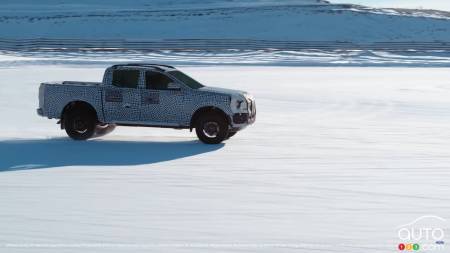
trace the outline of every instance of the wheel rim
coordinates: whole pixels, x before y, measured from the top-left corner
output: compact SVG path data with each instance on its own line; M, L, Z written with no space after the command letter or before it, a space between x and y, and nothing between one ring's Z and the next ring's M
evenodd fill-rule
M87 124L87 122L80 117L78 117L74 119L73 128L77 133L82 134L86 133L88 129Z
M220 129L219 124L216 122L206 122L203 127L203 131L204 135L208 137L209 138L214 138L218 136Z

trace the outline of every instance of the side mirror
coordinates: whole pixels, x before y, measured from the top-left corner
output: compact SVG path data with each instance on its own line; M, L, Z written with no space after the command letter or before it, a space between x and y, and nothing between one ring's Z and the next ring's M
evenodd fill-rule
M169 90L180 90L181 88L179 84L172 82L168 84L167 87Z

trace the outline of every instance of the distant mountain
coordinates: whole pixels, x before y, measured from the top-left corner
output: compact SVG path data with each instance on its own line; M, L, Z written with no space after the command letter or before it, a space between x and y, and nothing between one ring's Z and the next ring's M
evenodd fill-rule
M53 0L34 1L30 0L3 0L0 12L0 39L22 39L39 38L60 39L64 38L85 39L121 39L150 41L168 39L241 39L287 41L334 41L358 43L416 41L420 42L441 41L450 42L450 13L441 11L394 9L378 9L355 5L333 4L320 0L286 0L282 1L270 0L261 1L189 0L180 1L160 0L153 1L139 0L133 2L120 0L98 0L94 1L82 0L77 1Z

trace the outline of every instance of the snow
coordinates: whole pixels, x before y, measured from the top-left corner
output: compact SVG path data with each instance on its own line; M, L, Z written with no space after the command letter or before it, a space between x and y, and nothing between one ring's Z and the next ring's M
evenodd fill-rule
M36 65L75 64L85 64L101 66L126 62L151 62L178 65L201 65L205 66L212 65L261 66L335 66L386 66L441 67L450 67L450 50L409 50L405 51L373 50L338 50L310 49L288 50L189 50L185 51L163 50L146 51L132 50L97 50L87 49L80 51L74 50L70 51L60 50L36 51L6 51L0 52L0 67Z
M144 8L148 10L181 9L216 8L239 7L269 6L290 5L325 5L329 2L322 0L241 0L168 0L153 0L150 2L147 0L135 0L131 1L113 0L80 0L76 1L70 0L42 0L38 2L31 0L2 0L3 11L17 11L19 6L21 12L57 12L70 10L83 11L91 11L116 10L120 9L125 10L138 10Z
M211 0L206 2L200 1L165 1L159 0L150 4L143 0L135 1L81 1L76 4L70 1L47 0L38 2L29 0L3 2L0 12L0 22L1 38L18 40L15 44L21 44L21 39L40 38L62 39L66 38L97 39L105 40L120 39L154 41L165 39L250 39L288 41L345 41L358 43L404 41L450 41L450 14L446 12L419 10L410 10L376 9L353 5L329 4L323 1L248 1L229 1Z
M215 252L391 252L399 242L395 228L424 215L447 216L449 208L448 186L450 155L449 70L441 68L356 68L233 66L181 66L182 70L208 85L246 90L256 96L257 122L222 145L208 146L198 142L193 133L169 129L120 127L110 135L85 142L75 142L68 139L55 122L36 116L38 82L54 80L100 81L104 66L94 65L26 65L0 68L0 115L2 120L0 134L0 251L9 253L22 252Z
M450 72L445 67L450 66L450 12L428 10L379 9L347 4L333 4L320 0L229 0L153 0L78 0L3 0L0 14L0 159L0 252L74 253L79 252L308 252L384 253L394 251L400 242L396 229L424 215L447 217L449 208L450 120ZM118 127L112 134L84 142L71 141L53 120L37 117L39 82L59 80L100 81L105 67L114 63L143 61L173 64L207 85L248 91L255 96L257 105L257 122L223 144L213 146L201 144L190 131L154 128Z

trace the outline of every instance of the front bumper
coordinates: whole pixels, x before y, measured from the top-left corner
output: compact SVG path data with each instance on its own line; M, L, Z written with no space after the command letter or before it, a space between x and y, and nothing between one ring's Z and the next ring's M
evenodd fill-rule
M247 113L236 113L235 115L234 113L232 119L234 124L244 124L248 122L249 118L249 114Z

